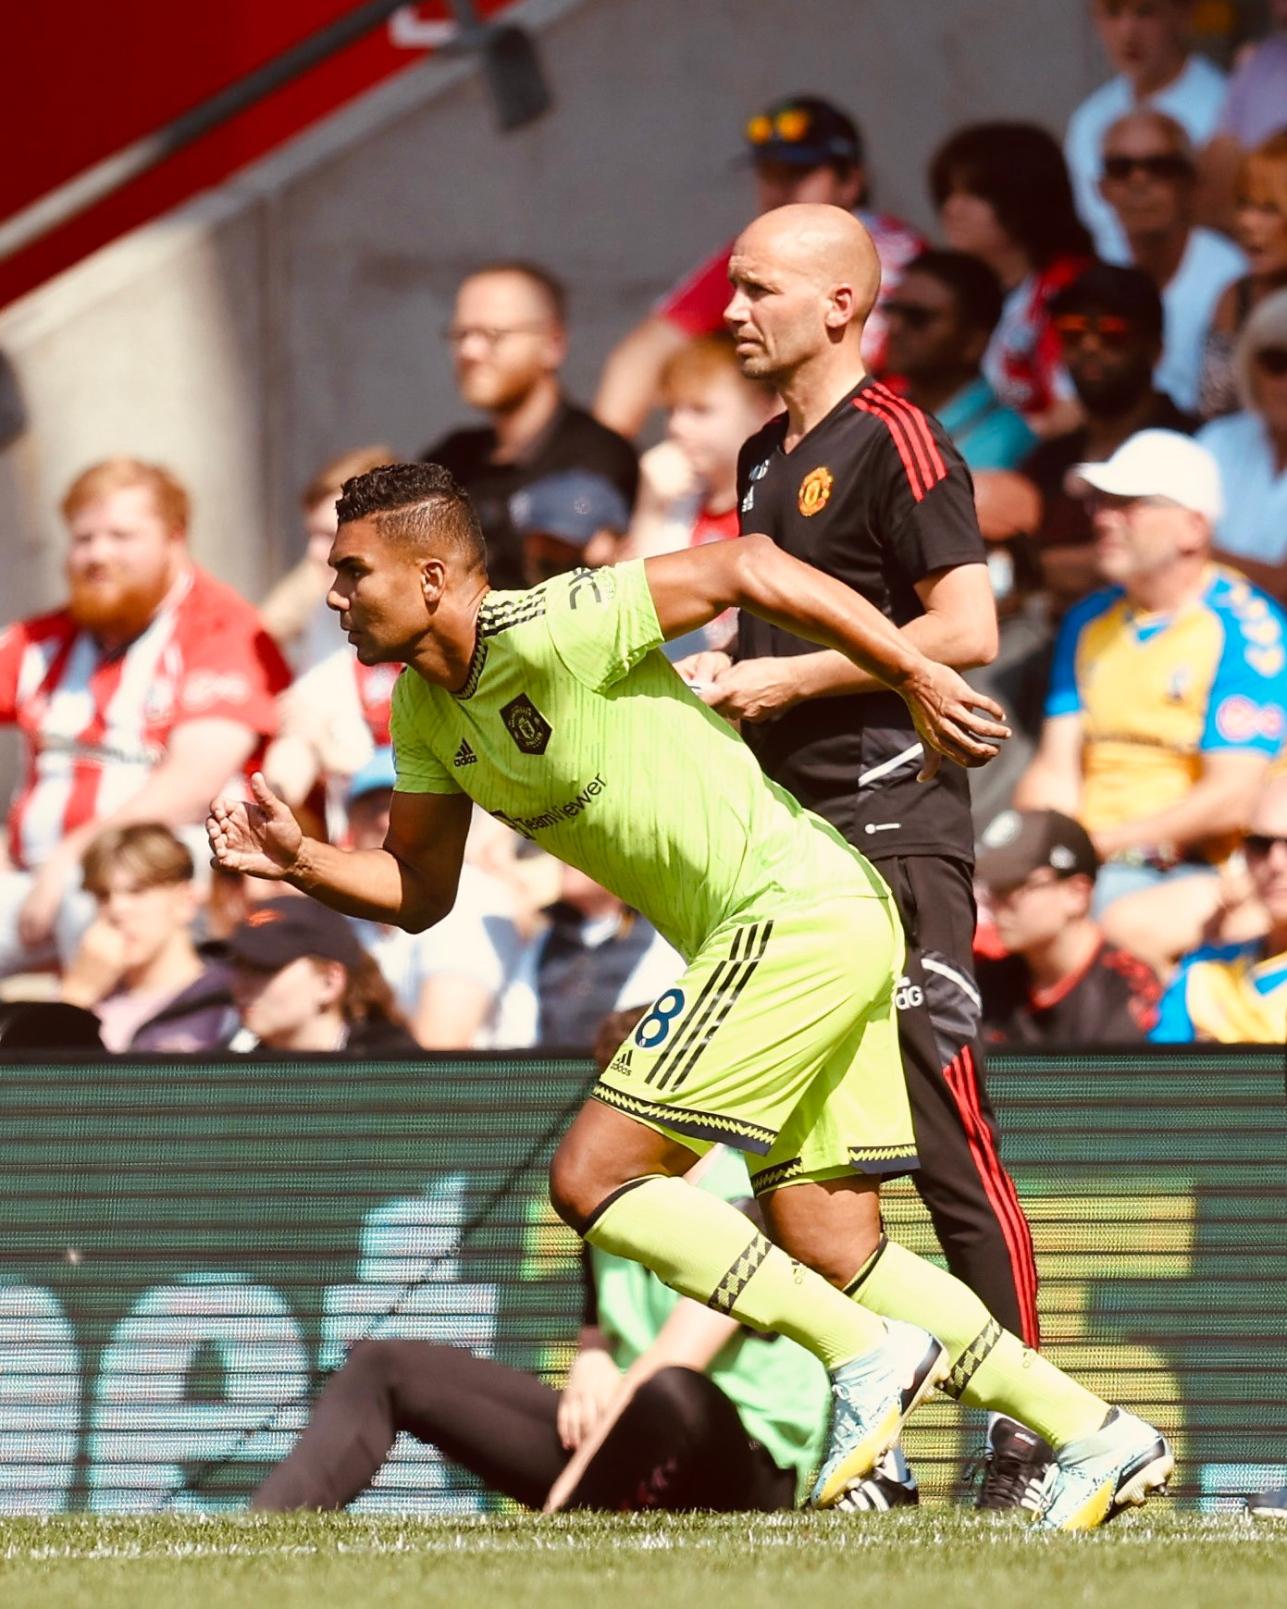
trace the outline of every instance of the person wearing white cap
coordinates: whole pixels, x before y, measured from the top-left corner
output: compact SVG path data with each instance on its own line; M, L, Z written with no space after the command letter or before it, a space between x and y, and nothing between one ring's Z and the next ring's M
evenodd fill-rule
M1083 822L1105 862L1096 888L1096 912L1109 939L1162 969L1196 940L1219 906L1219 868L1240 841L1250 801L1287 735L1287 617L1271 598L1211 559L1212 531L1223 509L1218 465L1202 446L1175 431L1147 430L1130 437L1105 463L1076 465L1068 489L1092 502L1098 570L1108 585L1071 609L1059 632L1038 753L1015 793L1016 808L1061 810Z

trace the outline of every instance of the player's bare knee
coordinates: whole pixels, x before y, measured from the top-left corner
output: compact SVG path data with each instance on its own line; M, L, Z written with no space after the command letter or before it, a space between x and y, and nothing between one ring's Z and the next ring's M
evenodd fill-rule
M554 1154L549 1171L549 1198L554 1209L562 1221L579 1234L583 1234L604 1192L599 1190L575 1157L564 1145Z

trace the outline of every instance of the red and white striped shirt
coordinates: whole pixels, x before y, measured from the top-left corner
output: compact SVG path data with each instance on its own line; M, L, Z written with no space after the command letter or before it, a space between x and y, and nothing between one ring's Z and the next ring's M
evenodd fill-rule
M276 695L290 682L290 671L252 606L231 588L194 567L171 592L148 627L123 650L105 652L91 632L80 628L66 609L12 624L0 634L0 722L19 725L26 741L25 771L9 816L10 854L20 867L37 867L70 831L111 814L135 795L164 758L171 733L188 721L217 718L241 722L261 738L253 763L277 728Z

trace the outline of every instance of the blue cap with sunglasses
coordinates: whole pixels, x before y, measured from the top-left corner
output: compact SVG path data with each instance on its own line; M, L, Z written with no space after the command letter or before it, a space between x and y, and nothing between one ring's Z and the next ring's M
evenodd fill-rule
M803 168L812 168L830 164L855 167L864 161L862 136L852 119L832 104L818 97L796 96L777 101L749 119L744 130L752 161L773 161Z

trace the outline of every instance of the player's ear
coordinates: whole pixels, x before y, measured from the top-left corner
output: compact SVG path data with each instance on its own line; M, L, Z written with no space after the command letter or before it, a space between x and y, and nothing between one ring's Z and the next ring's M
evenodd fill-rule
M419 575L421 591L427 606L434 608L441 599L446 588L447 566L443 559L436 555L426 555L421 561L419 567Z

